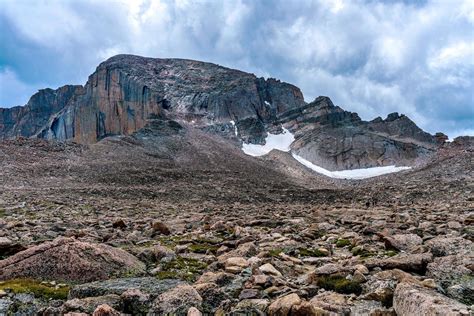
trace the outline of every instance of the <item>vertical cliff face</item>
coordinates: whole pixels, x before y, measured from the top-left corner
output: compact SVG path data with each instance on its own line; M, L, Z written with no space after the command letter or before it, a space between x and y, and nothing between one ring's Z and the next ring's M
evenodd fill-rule
M4 139L8 137L13 129L18 120L22 107L16 106L18 107L8 108L0 108L0 139Z
M55 90L51 89L42 89L32 96L28 102L24 107L16 107L9 109L0 109L0 139L10 138L20 136L29 137L39 132L54 114L60 111L68 105L74 97L80 95L83 91L82 86L66 85Z
M261 126L273 120L279 112L304 105L303 95L299 89L291 85L272 79L266 80L257 78L252 74L226 68L217 65L195 61L175 59L156 59L125 55L118 55L101 64L90 77L85 87L85 93L73 101L69 106L53 117L38 135L47 139L72 140L81 143L91 143L109 135L130 134L144 127L150 117L157 116L187 121L198 127L206 128L213 125L226 123L230 121L243 122L242 126L249 125L249 129L255 130L255 125ZM247 133L245 127L241 133Z

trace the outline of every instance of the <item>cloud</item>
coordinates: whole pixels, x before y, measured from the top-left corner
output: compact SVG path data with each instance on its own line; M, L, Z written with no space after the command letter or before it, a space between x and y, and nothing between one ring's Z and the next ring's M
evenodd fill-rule
M0 107L9 105L8 107L12 106L25 105L24 96L31 95L36 92L37 89L22 82L12 70L8 68L4 68L6 69L0 70ZM8 104L2 104L3 100L8 100ZM11 93L13 91L16 93Z
M88 76L101 61L118 53L128 53L156 57L177 57L204 60L255 73L259 76L275 77L300 86L308 102L319 95L328 95L338 104L369 119L396 111L407 114L429 132L443 131L454 137L456 133L471 132L474 125L474 42L472 30L474 26L474 3L469 0L436 1L356 0L303 0L293 3L282 0L193 1L189 0L111 0L107 1L77 0L61 1L57 0L27 1L0 0L0 69L8 69L8 75L15 78L18 89L9 89L0 94L0 104L13 105L21 99L25 104L32 88L56 87L68 83L84 83Z

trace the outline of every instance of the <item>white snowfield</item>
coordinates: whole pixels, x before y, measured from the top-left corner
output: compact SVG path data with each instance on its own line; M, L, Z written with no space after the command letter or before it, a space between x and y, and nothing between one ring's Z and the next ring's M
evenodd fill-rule
M319 166L315 165L309 161L299 156L292 152L292 157L305 166L319 173L327 176L332 178L343 179L363 179L400 171L405 170L411 169L411 167L398 167L391 165L392 166L377 167L357 169L337 171L330 171Z
M393 166L376 167L359 169L336 171L330 171L318 166L298 155L294 153L291 153L293 158L303 165L316 172L332 178L343 179L363 179L410 169L412 168L403 166L399 167ZM245 154L252 156L262 156L267 154L274 149L286 152L290 152L290 145L295 139L293 134L286 129L283 128L283 133L278 135L267 133L266 141L265 145L243 144L242 149ZM235 123L231 120L231 124L235 126ZM236 135L237 135L237 128L235 127Z
M283 128L283 133L275 135L276 134L267 133L266 141L265 145L245 144L244 142L242 149L247 155L256 156L262 156L268 154L271 150L275 149L286 152L289 152L291 143L295 140L294 135L290 132L287 129Z

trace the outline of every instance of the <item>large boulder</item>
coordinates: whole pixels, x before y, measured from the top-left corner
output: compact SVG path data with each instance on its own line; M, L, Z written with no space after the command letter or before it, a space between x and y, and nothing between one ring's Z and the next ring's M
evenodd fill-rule
M153 303L152 307L149 313L153 315L177 315L186 314L186 313L190 307L195 307L199 309L202 303L202 298L196 290L191 286L186 284L182 284L159 295Z
M460 237L448 237L440 236L429 240L426 244L435 258L427 267L427 275L436 281L450 297L469 305L474 304L474 277L473 273L474 265L474 243L467 239Z
M428 240L426 244L432 252L433 256L438 257L460 254L469 253L474 253L474 243L467 239L460 237L448 237L441 236Z
M106 279L128 275L139 275L145 273L145 265L132 255L123 250L102 244L95 244L76 240L72 238L59 238L55 240L33 247L0 261L0 280L16 278L30 278L71 282L86 282Z
M405 251L409 251L418 246L422 244L423 241L422 238L415 234L395 234L397 235L387 236L385 238L385 244L386 248L390 249L393 248L397 250Z
M403 253L393 257L380 259L371 259L366 262L366 266L369 268L379 267L383 269L399 269L404 271L415 272L424 272L428 263L432 261L432 257L431 253L413 254L407 254Z
M415 315L420 316L425 316L440 315L446 316L469 315L468 307L433 290L416 285L412 283L403 282L398 284L394 294L393 307L398 316L411 316Z
M446 291L449 296L469 305L474 304L474 277L472 269L474 266L474 256L472 255L460 254L462 255L450 255L448 256L435 258L434 261L427 266L427 275L435 280Z

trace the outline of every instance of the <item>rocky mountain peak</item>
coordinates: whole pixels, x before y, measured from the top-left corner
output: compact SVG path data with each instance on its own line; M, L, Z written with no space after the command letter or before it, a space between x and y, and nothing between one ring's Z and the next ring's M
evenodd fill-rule
M10 138L19 136L72 141L84 144L91 144L109 136L120 135L130 135L145 128L151 121L157 119L174 121L221 136L239 146L243 143L265 144L268 132L277 133L284 127L294 134L296 139L291 149L307 160L332 170L358 168L391 164L406 163L411 164L436 150L437 139L417 127L407 116L394 113L389 114L385 120L378 118L369 122L362 121L357 113L347 111L335 105L328 96L319 96L312 102L306 103L300 90L295 86L273 78L258 78L253 74L201 61L167 58L151 58L132 55L117 55L101 63L89 77L85 86L66 86L56 89L44 89L33 95L26 106L0 110L0 138Z

